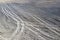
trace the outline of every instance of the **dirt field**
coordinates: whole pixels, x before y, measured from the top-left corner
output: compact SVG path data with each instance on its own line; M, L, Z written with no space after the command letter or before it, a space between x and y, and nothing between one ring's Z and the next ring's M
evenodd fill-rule
M0 3L0 40L60 40L60 4L59 0L52 0L54 1L50 0L44 0L46 1L42 0L11 0L13 1L9 0L11 1L8 0L4 1L6 0L1 0Z

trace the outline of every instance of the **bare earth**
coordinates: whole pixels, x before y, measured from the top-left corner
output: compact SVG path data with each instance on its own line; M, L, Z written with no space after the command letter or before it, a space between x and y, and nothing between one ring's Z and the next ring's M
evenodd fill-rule
M52 0L54 1L47 0L49 1L46 1L42 0L44 1L38 0L39 1L35 0L31 0L33 1L25 0L27 1L24 0L20 2L17 2L20 0L14 1L16 0L10 1L12 0L8 1L4 1L3 3L3 0L0 2L0 40L60 40L60 4L59 0L54 0L56 1ZM8 3L9 2L11 3Z

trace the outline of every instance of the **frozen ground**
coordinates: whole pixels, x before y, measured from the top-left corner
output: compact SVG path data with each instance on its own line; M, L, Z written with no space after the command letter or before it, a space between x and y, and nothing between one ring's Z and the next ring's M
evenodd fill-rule
M36 2L33 2L29 3L23 3L25 4L17 3L0 3L0 40L60 40L60 4L59 6L60 2L53 2L49 3L51 2L43 3L39 4L41 3L37 4L36 3Z

